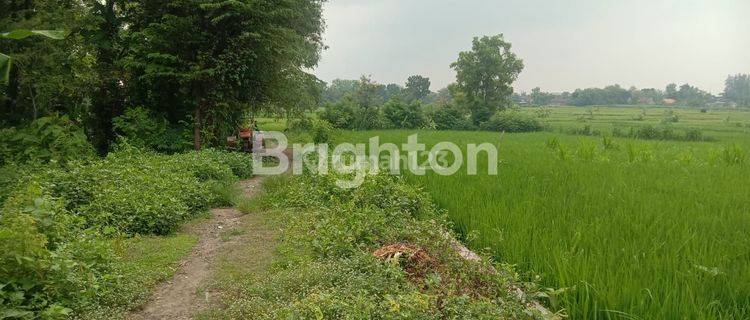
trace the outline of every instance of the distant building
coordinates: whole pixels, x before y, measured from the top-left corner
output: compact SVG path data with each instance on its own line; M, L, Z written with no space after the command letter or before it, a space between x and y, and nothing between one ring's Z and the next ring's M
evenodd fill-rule
M673 105L677 103L677 101L676 99L666 98L667 99L663 99L663 104L666 105Z

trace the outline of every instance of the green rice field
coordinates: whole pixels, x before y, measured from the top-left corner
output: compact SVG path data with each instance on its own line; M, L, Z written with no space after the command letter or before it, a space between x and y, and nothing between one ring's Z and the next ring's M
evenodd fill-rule
M709 142L647 141L619 138L565 134L566 129L589 125L606 132L612 128L648 124L659 125L667 108L646 108L644 118L635 120L644 111L639 108L596 108L552 107L543 121L550 129L546 132L510 134L486 132L414 131L390 131L338 132L337 141L361 142L378 135L382 142L405 143L408 135L418 133L420 141L430 146L442 141L452 141L464 147L469 143L491 142L499 147L500 155L498 176L483 174L469 176L464 169L451 177L428 173L422 176L407 175L407 179L424 187L449 214L457 230L475 250L488 250L499 261L516 265L518 271L530 277L538 276L542 284L550 288L548 305L574 319L750 319L750 112L733 110L675 110L680 120L670 125L682 128L697 128L714 139ZM480 157L480 168L486 168L486 158ZM538 110L524 109L532 114Z

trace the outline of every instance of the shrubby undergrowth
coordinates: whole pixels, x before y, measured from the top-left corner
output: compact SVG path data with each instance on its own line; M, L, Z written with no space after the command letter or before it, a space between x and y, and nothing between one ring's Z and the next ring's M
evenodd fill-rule
M646 125L635 127L630 127L627 131L617 127L612 130L611 135L615 137L627 138L645 140L659 140L682 141L690 141L694 142L703 141L714 141L712 137L705 136L701 130L696 128L680 129L676 129L669 125L665 124L660 126ZM566 131L570 134L590 136L602 136L607 135L601 129L594 129L589 125L579 128L573 128Z
M483 130L489 131L508 132L532 132L541 130L542 126L540 122L532 116L526 115L516 111L503 111L497 113L491 118L480 126Z
M467 262L451 249L451 242L444 236L448 223L445 216L422 191L397 178L384 175L369 176L361 187L354 189L341 189L335 186L335 176L305 176L275 178L266 182L267 191L258 204L282 230L274 269L262 279L248 279L243 275L237 275L221 286L228 291L228 309L207 314L206 318L244 318L267 319L307 318L326 319L424 319L533 318L538 315L528 309L509 288L517 284L517 276L509 266L495 265L494 272L489 262ZM413 248L412 252L395 250L385 259L374 257L375 252L387 252L390 248Z
M40 118L23 127L15 128L0 128L0 166L9 163L20 163L35 162L42 163L53 162L62 163L75 159L92 159L95 154L94 149L88 141L84 131L69 118L65 116L52 115Z
M0 215L0 318L58 318L106 303L112 295L123 294L116 289L127 281L117 272L118 255L112 250L111 239L141 235L164 235L172 233L184 222L205 212L210 206L223 205L230 201L231 187L238 178L246 178L252 174L251 161L245 155L215 151L194 152L169 156L152 153L126 146L99 160L68 162L64 166L54 163L29 169L23 165L9 165L0 170L0 199L4 199Z

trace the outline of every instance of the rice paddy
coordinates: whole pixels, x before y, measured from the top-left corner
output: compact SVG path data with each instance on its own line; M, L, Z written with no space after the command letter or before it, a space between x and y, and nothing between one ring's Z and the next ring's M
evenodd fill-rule
M542 284L550 288L548 303L554 310L561 310L573 319L750 319L750 131L750 112L731 110L676 110L680 121L670 124L680 128L698 128L715 140L708 142L648 141L607 137L605 133L613 128L661 122L667 109L553 107L543 119L551 131L525 134L505 134L486 132L409 131L400 130L353 132L340 132L337 141L361 142L378 135L382 142L405 143L408 135L418 133L420 141L430 146L442 141L452 141L464 147L469 143L491 142L500 149L499 173L495 176L483 174L468 176L465 169L450 177L429 173L423 176L407 175L408 180L425 188L442 208L446 209L457 230L473 249L489 251L497 261L516 265L517 270L530 278L538 276ZM590 125L605 132L604 137L572 135L563 132L583 125ZM523 112L538 112L532 108Z

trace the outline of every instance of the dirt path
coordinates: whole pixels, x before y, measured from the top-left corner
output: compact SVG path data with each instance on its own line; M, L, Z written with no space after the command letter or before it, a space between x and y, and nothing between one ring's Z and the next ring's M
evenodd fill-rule
M225 236L241 228L246 229L251 233L251 237L257 234L264 238L269 236L268 230L261 230L263 226L262 219L252 214L244 217L240 212L233 208L211 209L212 218L193 227L189 231L199 236L199 241L190 254L181 262L180 267L171 281L166 282L157 287L150 302L139 311L130 314L128 318L133 320L170 319L191 319L200 311L206 308L211 300L212 292L208 291L200 292L210 279L214 270L215 262L219 253L231 248L236 243L248 237L228 238ZM248 197L254 197L260 188L263 178L257 177L239 183L244 195ZM270 253L273 248L258 248L258 250ZM267 241L266 246L273 244ZM262 241L254 241L262 245Z

